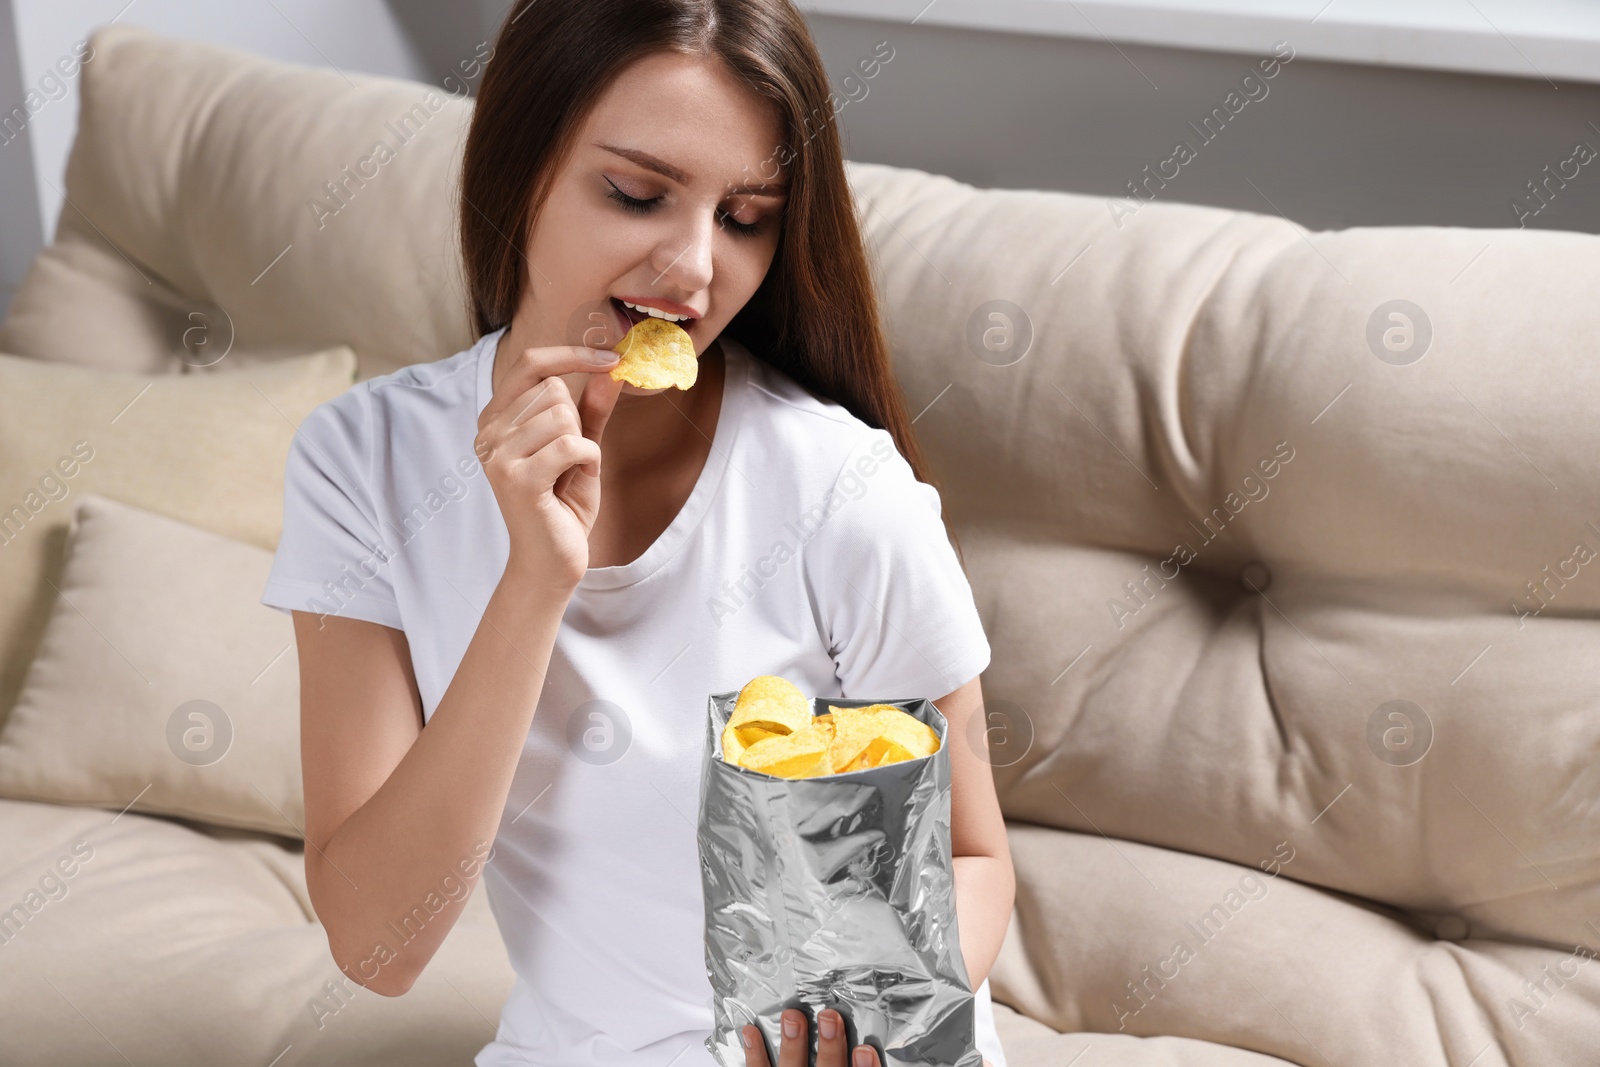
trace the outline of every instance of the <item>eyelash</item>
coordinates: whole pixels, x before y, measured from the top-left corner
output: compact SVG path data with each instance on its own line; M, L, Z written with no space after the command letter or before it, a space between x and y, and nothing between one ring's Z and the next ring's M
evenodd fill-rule
M624 193L607 178L607 183L613 190L605 195L618 203L629 212L642 215L648 213L660 198L642 199L630 196ZM718 210L718 220L721 225L739 235L752 236L758 234L761 228L761 222L743 223L733 218L729 213Z

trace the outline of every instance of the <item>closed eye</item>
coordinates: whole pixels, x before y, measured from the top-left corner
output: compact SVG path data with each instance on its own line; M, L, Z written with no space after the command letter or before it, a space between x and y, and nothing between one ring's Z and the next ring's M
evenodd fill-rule
M663 197L658 196L646 199L634 197L624 192L608 178L604 178L612 190L606 195L631 213L643 215L651 212ZM729 212L718 209L716 216L719 224L725 229L743 236L755 236L761 231L763 219L750 223L745 223L738 220Z
M659 202L661 197L642 199L630 196L617 187L610 179L606 177L607 184L611 186L612 191L607 196L622 205L624 209L637 214L644 214L650 211L655 204Z
M761 226L761 220L751 223L743 223L736 219L729 212L718 210L718 222L727 229L744 236L753 236L760 232Z

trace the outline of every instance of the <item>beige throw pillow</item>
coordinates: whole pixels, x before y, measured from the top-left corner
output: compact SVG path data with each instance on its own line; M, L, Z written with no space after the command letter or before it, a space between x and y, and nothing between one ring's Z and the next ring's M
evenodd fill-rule
M83 495L69 529L66 564L43 637L11 716L0 733L0 796L181 816L212 824L300 836L304 823L299 753L297 659L291 618L257 601L274 556L270 551L95 494Z
M281 531L284 470L294 431L314 407L346 390L353 382L357 360L349 347L241 368L202 373L141 375L0 355L0 724L15 698L57 594L51 583L60 572L69 517L79 494L96 492L268 550L275 549Z

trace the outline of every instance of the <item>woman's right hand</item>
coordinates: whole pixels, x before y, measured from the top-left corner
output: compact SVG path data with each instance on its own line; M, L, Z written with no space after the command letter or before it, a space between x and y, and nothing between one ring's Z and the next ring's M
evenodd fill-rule
M479 417L474 449L491 485L510 535L508 570L519 569L550 590L570 595L588 568L588 539L600 507L601 437L623 384L607 374L619 357L609 351L578 346L528 348L513 359ZM577 402L561 374L592 373Z

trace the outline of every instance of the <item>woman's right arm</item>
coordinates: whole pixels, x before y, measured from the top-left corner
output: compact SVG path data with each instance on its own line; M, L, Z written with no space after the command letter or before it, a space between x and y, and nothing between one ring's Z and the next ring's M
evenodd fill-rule
M511 534L508 562L449 685L425 725L405 633L373 622L294 611L301 681L301 748L306 814L305 863L308 891L338 966L357 983L387 996L409 990L465 906L496 833L538 701L565 607L587 567L587 538L599 508L600 438L621 386L602 373L589 349L530 349L513 362L480 416L476 450ZM448 875L468 887L435 914L425 905ZM574 402L559 373L592 373L580 403ZM412 939L399 945L394 929L406 930Z
M386 996L408 991L465 906L496 833L539 694L566 600L553 594L530 595L530 585L508 572L497 585L454 678L425 728L404 632L361 620L294 612L301 676L301 742L306 814L305 879L337 965L354 980ZM451 899L439 892L447 874L468 888ZM436 914L423 905L431 894L446 905ZM413 939L401 945L394 929L405 930Z

